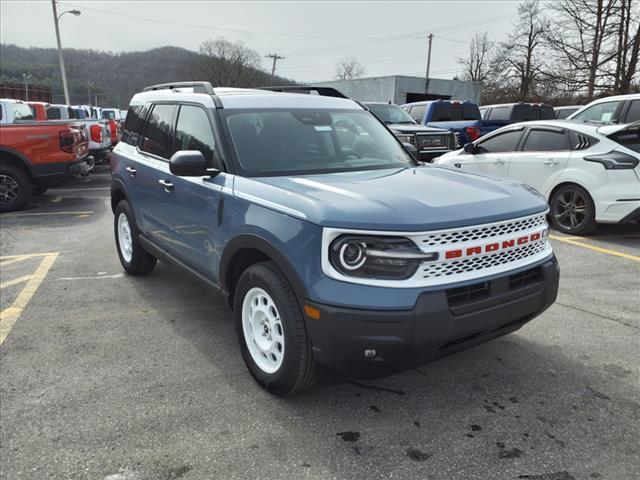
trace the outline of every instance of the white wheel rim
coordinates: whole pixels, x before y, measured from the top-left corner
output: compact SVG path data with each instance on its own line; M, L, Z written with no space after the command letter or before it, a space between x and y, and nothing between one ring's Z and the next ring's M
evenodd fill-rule
M120 213L118 220L118 240L120 252L123 258L127 262L131 262L132 256L132 239L131 230L128 219L125 213Z
M242 326L246 345L252 358L261 370L269 374L275 373L280 367L284 358L285 346L283 327L279 312L273 300L267 292L260 288L254 287L247 292L244 298L242 308Z

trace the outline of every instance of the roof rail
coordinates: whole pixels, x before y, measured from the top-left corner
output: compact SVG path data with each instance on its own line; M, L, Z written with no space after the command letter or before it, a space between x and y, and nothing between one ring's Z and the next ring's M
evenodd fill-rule
M259 87L260 89L278 92L310 94L315 91L317 95L340 98L349 98L341 92L332 87L301 85L297 85L293 86L279 86Z
M215 94L214 90L210 82L202 81L193 81L191 82L176 82L160 84L145 87L143 91L150 91L170 89L171 90L183 88L193 88L193 93L203 93L213 95Z

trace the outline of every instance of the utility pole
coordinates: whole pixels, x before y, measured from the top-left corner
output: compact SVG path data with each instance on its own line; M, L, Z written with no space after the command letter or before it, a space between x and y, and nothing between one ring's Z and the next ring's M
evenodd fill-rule
M88 105L90 106L92 105L91 98L91 87L93 84L92 82L88 81L87 80L88 96Z
M30 74L22 73L25 86L25 101L29 101L29 95L28 84L28 80L34 75Z
M424 93L426 93L429 88L429 70L431 70L431 44L433 41L433 33L430 33L427 37L427 41L429 45L427 52L427 71L424 77L425 81Z
M82 13L77 9L65 11L58 15L57 11L56 0L52 0L53 15L57 42L58 54L64 93L65 97L65 102L68 106L70 103L68 87L66 73L64 62L59 29L59 20L65 13L70 13L76 16L80 15Z
M271 85L273 85L273 80L275 75L276 65L277 60L285 59L285 57L277 54L269 54L264 57L273 59L272 69L271 74Z

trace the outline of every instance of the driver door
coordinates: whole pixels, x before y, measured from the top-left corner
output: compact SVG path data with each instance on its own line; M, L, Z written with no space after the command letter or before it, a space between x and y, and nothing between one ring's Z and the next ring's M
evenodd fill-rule
M476 150L475 153L464 153L458 156L455 166L466 171L499 177L507 177L509 166L513 153L516 149L521 139L524 128L520 128L513 130L509 130L501 133L495 134L487 138L475 143Z

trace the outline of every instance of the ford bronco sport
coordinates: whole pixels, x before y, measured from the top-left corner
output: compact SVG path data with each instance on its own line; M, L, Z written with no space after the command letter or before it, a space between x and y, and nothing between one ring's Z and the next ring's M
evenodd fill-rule
M111 195L117 251L125 271L136 276L151 273L157 259L180 266L221 292L232 308L242 355L250 372L263 387L276 394L290 394L310 387L316 378L317 363L353 378L372 378L386 375L517 330L555 301L560 271L547 238L546 200L523 184L417 163L392 132L360 103L343 97L213 87L204 81L151 86L132 98L121 141L111 156L112 180Z

